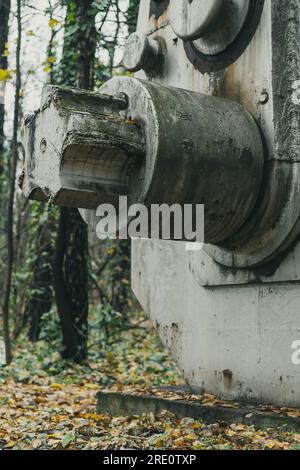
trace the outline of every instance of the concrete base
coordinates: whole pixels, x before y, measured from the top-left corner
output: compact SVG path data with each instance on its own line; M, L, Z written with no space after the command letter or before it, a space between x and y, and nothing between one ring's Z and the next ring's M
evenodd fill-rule
M195 419L199 419L207 424L214 424L222 422L228 424L236 423L238 424L242 423L248 426L254 426L260 429L279 428L284 428L285 431L296 432L300 430L300 419L291 417L283 413L277 413L260 409L253 406L241 405L240 406L227 403L220 405L208 406L201 403L201 396L198 401L188 400L183 394L182 399L163 398L150 394L138 395L120 392L100 391L97 395L97 410L100 414L104 413L114 416L124 416L141 415L145 413L152 413L156 415L166 410L181 418L189 417Z
M195 391L215 394L222 398L270 403L286 406L300 406L300 365L294 365L292 361L293 350L291 345L300 338L300 289L298 283L290 284L279 283L275 284L213 287L201 287L191 269L191 254L185 250L185 243L138 240L133 242L133 268L132 283L133 289L143 308L154 322L164 343L176 361L190 387ZM205 260L205 252L198 254L198 262L201 267L201 255Z

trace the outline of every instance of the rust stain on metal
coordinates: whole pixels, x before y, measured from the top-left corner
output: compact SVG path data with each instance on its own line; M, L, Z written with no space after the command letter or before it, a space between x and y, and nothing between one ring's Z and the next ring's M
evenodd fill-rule
M169 4L169 0L163 0L160 2L159 3L152 0L150 6L150 10L149 15L151 19L152 15L153 17L158 18L164 15L166 12L168 8Z
M220 81L219 86L219 96L224 98L228 98L241 103L244 97L242 95L241 88L239 84L239 80L237 79L236 64L234 63L227 68L222 80Z
M164 26L168 21L168 11L167 6L166 8L161 15L157 17L157 16L153 14L153 15L150 16L149 20L151 27L151 29L156 30Z
M233 379L233 372L231 370L227 369L225 371L224 369L222 373L223 375L224 384L225 388L229 389L231 387Z

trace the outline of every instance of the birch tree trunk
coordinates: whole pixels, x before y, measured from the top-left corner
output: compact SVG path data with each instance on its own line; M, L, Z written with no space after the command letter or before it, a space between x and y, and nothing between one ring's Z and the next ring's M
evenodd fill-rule
M7 56L5 52L8 39L9 25L9 17L11 4L10 0L0 0L0 71L7 71L8 62L7 60ZM3 150L4 138L4 114L5 116L4 107L5 81L4 79L0 81L0 173L2 172L3 164L1 154Z
M16 52L16 81L15 92L14 111L13 130L12 151L12 155L10 175L10 184L7 217L7 270L4 284L2 308L3 316L3 326L6 357L6 363L10 364L12 357L9 323L10 317L10 300L12 277L14 258L14 229L13 231L14 213L15 187L16 181L16 173L18 157L18 131L20 103L21 79L20 57L21 51L22 28L21 13L21 0L17 0L17 26L18 32Z

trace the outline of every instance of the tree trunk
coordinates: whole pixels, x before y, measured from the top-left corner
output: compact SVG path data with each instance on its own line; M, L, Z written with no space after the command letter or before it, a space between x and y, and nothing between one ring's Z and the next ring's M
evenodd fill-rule
M11 0L0 0L0 70L6 71L8 65L7 56L5 53L6 45L8 40L9 24L9 17L11 4ZM4 114L5 116L4 105L5 80L0 81L0 173L2 173L2 167L3 163L1 158L1 154L3 150L4 140Z
M38 250L41 254L34 259L32 265L32 279L31 288L29 291L29 297L24 310L23 319L17 331L17 334L26 325L29 319L30 325L28 336L30 341L35 342L39 340L40 332L40 323L43 315L49 312L52 308L53 290L52 280L53 280L53 250L51 241L53 234L52 226L55 222L52 211L48 215L46 230L43 226L39 231L36 242L38 246ZM55 39L57 32L53 27L47 49L47 56L51 57L55 55L54 48ZM50 71L47 81L52 85L55 81L55 76L54 62L49 63ZM53 11L50 11L49 21L53 21ZM41 204L41 211L45 211L45 206Z
M54 284L57 306L63 331L64 351L64 356L79 361L84 360L87 355L88 323L88 240L87 227L77 210L73 209L61 208L56 251L54 273ZM75 20L76 33L72 35L67 34L70 26L74 27L74 23L66 21L64 52L62 61L61 80L63 84L71 86L77 85L79 88L92 89L93 85L93 68L95 56L96 43L95 14L92 10L92 0L78 0L68 5L67 18L75 11Z
M65 280L64 263L66 248L66 230L68 210L63 207L60 212L59 224L55 250L54 265L53 276L54 274L54 287L58 312L59 314L62 331L64 348L62 354L63 358L70 359L79 360L79 352L77 339L74 326L73 325L72 304L68 294L67 285Z
M128 308L131 295L130 283L131 249L131 244L130 240L119 240L116 250L115 260L110 268L111 270L111 280L112 286L111 303L113 308L117 311L125 315ZM127 12L126 11L128 34L131 34L136 31L137 22L140 3L139 0L130 0Z
M51 262L53 255L53 250L51 242L51 227L53 220L49 213L47 224L39 226L36 242L37 253L32 264L32 275L31 288L29 289L30 295L26 305L23 317L25 319L30 319L29 338L30 341L35 342L39 340L40 332L40 323L42 316L50 311L52 304L52 300L53 292L51 283L52 279L52 269ZM45 208L41 206L43 210Z
M129 6L127 12L127 21L129 35L135 32L136 30L138 15L139 11L140 1L138 0L130 0L129 2Z
M14 259L14 235L13 231L14 211L15 185L18 156L18 134L19 110L21 83L20 55L21 51L22 28L21 19L21 0L17 0L17 12L18 34L16 53L16 83L14 109L13 134L12 147L12 157L10 179L10 185L7 216L7 245L8 249L6 278L3 293L3 301L2 305L3 317L3 326L6 357L6 363L9 364L12 358L9 326L10 308L9 308L13 267Z

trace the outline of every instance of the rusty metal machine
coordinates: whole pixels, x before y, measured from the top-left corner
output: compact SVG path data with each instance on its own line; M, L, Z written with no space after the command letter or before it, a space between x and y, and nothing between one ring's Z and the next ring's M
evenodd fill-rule
M300 405L300 345L300 1L293 0L141 0L138 30L127 40L123 63L135 76L114 77L96 93L48 86L44 90L40 111L26 120L24 139L25 165L23 188L26 196L66 206L77 207L88 224L95 228L97 221L96 207L105 201L116 205L119 195L126 195L132 204L205 204L205 245L201 251L187 251L184 241L165 241L157 239L132 240L132 287L143 308L153 321L193 391L213 393L223 398L252 400L290 406Z

